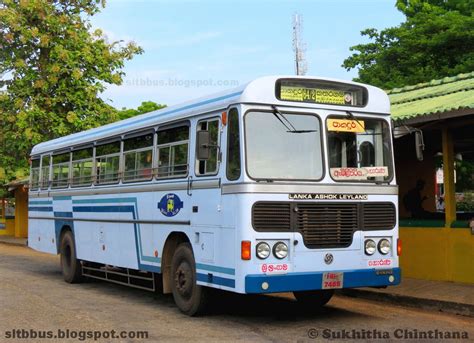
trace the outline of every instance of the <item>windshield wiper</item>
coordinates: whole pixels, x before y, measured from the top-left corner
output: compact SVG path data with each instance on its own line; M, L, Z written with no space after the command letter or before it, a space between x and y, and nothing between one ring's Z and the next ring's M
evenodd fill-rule
M306 133L315 132L318 130L297 130L287 118L277 109L275 105L271 105L274 111L273 112L274 116L278 119L287 130L286 132L291 133ZM283 120L284 118L285 122Z
M348 111L346 111L347 114L349 118L356 121L358 125L362 128L364 128L364 127L359 121L353 114L352 112Z

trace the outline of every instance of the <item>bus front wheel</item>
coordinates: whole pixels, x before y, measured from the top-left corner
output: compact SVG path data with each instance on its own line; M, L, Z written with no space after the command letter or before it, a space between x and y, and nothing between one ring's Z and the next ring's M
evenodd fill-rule
M187 315L192 316L198 315L203 313L207 304L207 290L205 287L197 285L195 260L190 243L181 243L175 251L172 259L171 270L171 286L174 300L180 311Z
M63 276L65 281L69 283L78 283L83 281L82 270L80 261L77 259L75 246L74 239L73 235L71 231L66 231L63 235L61 240L60 249L60 260L62 271Z
M293 293L299 304L300 304L307 308L316 309L322 307L327 304L334 294L334 290L315 290L311 291L303 291L293 292Z

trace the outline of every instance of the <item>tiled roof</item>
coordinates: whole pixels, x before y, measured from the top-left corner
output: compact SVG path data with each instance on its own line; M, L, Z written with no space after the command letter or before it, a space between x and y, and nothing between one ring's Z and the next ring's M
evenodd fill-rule
M417 117L458 110L467 109L474 109L474 72L462 74L454 76L406 87L393 89L387 92L390 98L392 118L395 120L410 119Z

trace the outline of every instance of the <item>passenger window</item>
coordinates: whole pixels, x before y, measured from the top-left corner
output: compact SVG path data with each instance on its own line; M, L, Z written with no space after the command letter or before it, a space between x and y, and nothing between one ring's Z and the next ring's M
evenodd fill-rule
M142 136L130 138L124 140L124 180L127 181L151 180L153 172L152 168L153 150L153 132Z
M119 168L121 145L120 141L115 142L101 145L96 147L96 157L97 183L102 184L118 182L119 178Z
M53 160L52 166L53 174L52 183L52 187L59 188L68 186L69 177L70 157L70 152L56 155L53 155L52 162Z
M188 173L188 157L189 135L189 127L186 125L158 131L158 144L157 148L158 156L158 161L157 178L166 178L182 176L186 176Z
M39 186L39 181L40 165L40 161L39 157L34 157L31 162L30 183L30 188L33 190L38 188Z
M92 183L93 157L93 147L72 151L72 186L86 186Z
M50 155L43 155L41 158L41 173L40 188L42 189L46 189L49 187L50 171Z
M238 110L234 108L230 110L228 119L227 160L227 179L232 181L239 179L241 172L240 145L239 122Z
M199 122L197 126L197 130L205 130L209 131L210 137L210 156L208 160L197 160L197 174L202 175L213 175L217 174L218 168L218 159L219 151L218 147L219 141L219 119L215 118Z

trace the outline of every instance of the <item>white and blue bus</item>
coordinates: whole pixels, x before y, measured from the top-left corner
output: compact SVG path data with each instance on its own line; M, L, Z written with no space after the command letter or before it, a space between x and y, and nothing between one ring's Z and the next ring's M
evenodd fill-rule
M311 307L321 306L328 302L335 289L397 285L400 281L397 211L398 205L393 156L389 99L381 89L362 84L331 79L294 76L272 76L257 79L241 87L97 128L42 143L34 147L31 154L31 176L29 196L29 246L36 250L60 255L64 280L72 284L87 278L96 278L136 287L171 293L180 310L190 316L203 312L211 288L246 294L284 292L293 292L297 300Z

